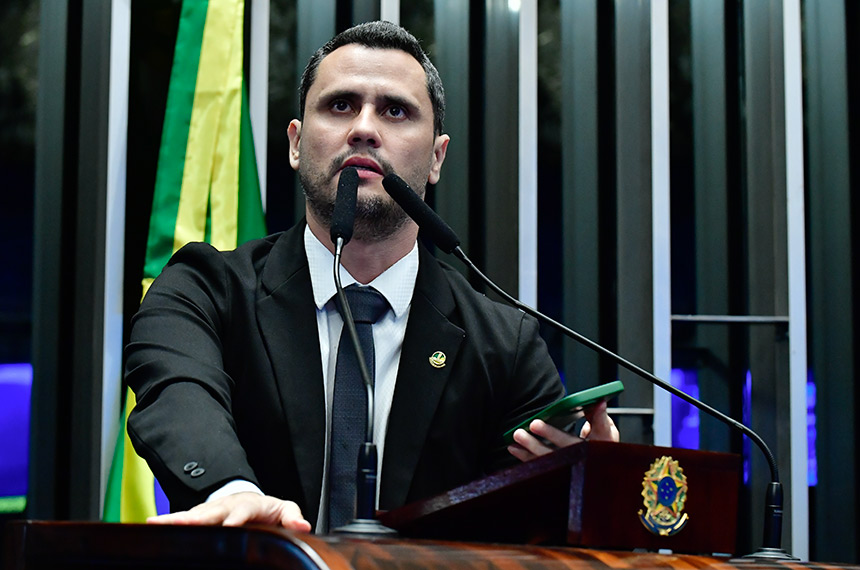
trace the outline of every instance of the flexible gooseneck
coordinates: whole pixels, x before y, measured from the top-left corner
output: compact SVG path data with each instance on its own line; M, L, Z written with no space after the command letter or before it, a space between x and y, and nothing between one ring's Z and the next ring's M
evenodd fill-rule
M493 291L508 303L543 322L644 379L678 397L744 434L761 449L769 466L771 477L766 496L763 546L749 557L776 559L795 559L781 548L783 505L783 494L776 460L771 450L760 436L749 427L684 392L667 382L546 315L523 303L503 290L479 270L460 247L460 240L450 226L415 193L400 177L392 173L383 178L383 186L389 194L441 250L458 258Z

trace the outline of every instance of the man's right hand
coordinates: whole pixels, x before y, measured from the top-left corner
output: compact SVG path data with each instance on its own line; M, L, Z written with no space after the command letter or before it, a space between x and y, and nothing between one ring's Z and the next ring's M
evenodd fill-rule
M306 532L311 530L311 524L303 518L301 511L296 503L250 492L241 492L200 504L187 511L177 512L148 518L146 523L153 524L199 525L224 526L240 526L248 524L261 524L276 525L291 530Z

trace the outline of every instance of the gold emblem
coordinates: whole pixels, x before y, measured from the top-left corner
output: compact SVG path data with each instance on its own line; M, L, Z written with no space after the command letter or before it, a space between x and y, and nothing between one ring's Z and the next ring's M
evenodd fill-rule
M444 368L446 361L446 355L441 351L436 351L429 357L429 361L431 365L435 368Z
M688 488L686 478L678 462L670 456L663 456L655 461L644 475L642 493L643 501L646 511L640 510L638 514L641 522L652 533L661 536L671 536L677 533L684 527L688 520L688 515L683 510Z

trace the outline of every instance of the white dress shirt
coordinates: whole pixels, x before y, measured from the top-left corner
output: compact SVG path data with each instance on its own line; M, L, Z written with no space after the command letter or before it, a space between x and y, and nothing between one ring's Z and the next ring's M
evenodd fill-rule
M381 482L381 469L388 415L392 404L401 351L419 264L417 241L411 251L371 282L363 285L372 286L385 297L391 308L372 328L375 348L375 389L374 440L378 453L378 471L377 490ZM326 528L328 506L328 468L332 405L337 354L343 321L335 305L336 288L333 277L334 256L306 226L304 234L304 244L308 261L315 305L326 406L326 429L322 493L319 509L317 529ZM251 491L263 494L254 484L243 480L237 480L228 483L209 496L208 501L240 491ZM358 282L341 265L340 275L343 288Z

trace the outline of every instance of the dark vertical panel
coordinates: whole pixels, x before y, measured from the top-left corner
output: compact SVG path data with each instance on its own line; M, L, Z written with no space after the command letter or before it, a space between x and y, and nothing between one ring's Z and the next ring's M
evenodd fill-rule
M468 155L468 87L466 83L457 80L468 75L470 53L468 47L469 8L468 3L430 0L413 0L400 4L400 24L417 38L439 72L446 94L446 111L443 129L455 142L449 146L439 186L426 184L425 201L440 214L459 235L463 249L468 252L467 218L468 208L468 185L463 176L463 163ZM432 250L435 246L421 232L418 237ZM463 264L449 260L466 275L467 271Z
M486 136L484 125L486 115L485 92L488 88L486 80L487 74L487 47L485 39L487 35L485 20L487 9L485 2L479 0L470 3L469 40L469 52L470 74L467 79L469 92L469 147L471 159L469 165L468 179L469 183L469 210L476 213L485 211L485 178L486 160L484 160ZM480 267L485 267L485 217L475 214L469 221L469 233L468 238L472 260ZM476 279L472 277L472 284L480 289L484 286Z
M622 356L649 370L653 365L651 177L650 2L620 0L615 3L616 41L616 77L617 227L617 293L618 351ZM621 371L620 376L625 382L625 391L619 399L623 404L638 407L650 406L652 399L652 386L626 371ZM649 426L628 422L623 417L621 426L626 441L650 443L653 439Z
M0 282L0 363L31 363L33 244L33 208L35 161L35 114L37 93L39 4L36 0L8 0L0 6L0 87L0 177L3 181L3 190L0 194L0 265L3 269L3 278Z
M787 315L787 249L785 188L784 89L782 18L781 2L771 1L744 3L746 159L746 216L748 245L749 313L756 315ZM790 487L789 395L787 339L769 327L755 327L750 330L749 344L751 387L751 426L771 445L778 457L782 480L787 491ZM764 501L764 491L770 475L761 453L754 448L751 452L752 470L750 493L754 513L759 513ZM756 546L761 535L761 516L754 515L751 522L751 535ZM783 542L788 545L791 516L786 510Z
M70 514L72 518L95 519L99 518L101 417L104 335L105 243L107 180L107 147L110 71L111 5L99 0L86 0L83 4L81 31L80 130L78 137L79 167L78 175L77 212L78 217L75 260L74 302L76 311L74 326L72 330L73 360L72 378L73 388L71 426L71 468L67 478L70 489Z
M27 486L27 465L30 389L27 368L32 361L33 224L34 220L36 118L36 99L38 94L39 4L36 0L6 0L0 6L0 125L0 178L3 182L0 194L0 265L3 269L0 281L0 369L18 372L26 384L18 386L15 378L0 379L0 391L7 395L0 401L0 429L5 435L0 441L0 497L12 497L0 509L0 528L9 520L21 518L25 503L18 503L17 497L25 498ZM0 545L0 559L4 549Z
M562 130L563 184L562 197L563 227L563 321L592 340L599 340L600 304L599 256L612 254L601 243L599 231L599 209L600 183L598 153L599 146L598 113L598 0L588 0L581 2L561 2L562 26ZM575 391L608 379L599 377L597 354L568 340L563 351L568 391Z
M714 5L686 0L669 0L669 97L670 101L669 138L671 253L671 313L676 314L694 313L696 300L696 225L695 208L696 204L694 168L699 164L694 159L696 151L694 135L695 130L696 114L695 96L703 97L695 73L701 74L703 65L696 62L696 41L703 42L703 38L698 38L694 26L694 9ZM677 323L673 326L672 343L674 351L675 366L691 367L691 356L685 348L692 342L693 326ZM722 55L714 49L716 59Z
M849 203L852 228L850 239L850 247L853 252L860 250L860 231L856 231L860 224L860 210L857 199L860 178L860 146L858 139L860 132L860 61L855 57L847 59L848 69L848 81L849 155L851 190ZM855 387L853 391L853 408L847 411L853 420L853 432L848 435L855 442L853 460L854 478L858 477L860 470L860 455L857 451L857 443L860 439L860 421L857 416L860 411L860 391ZM848 522L853 528L853 542L855 550L852 561L856 563L860 562L860 497L855 487L855 499L853 507L854 518ZM854 302L852 309L853 322L852 327L852 357L860 352L860 304ZM855 2L846 2L845 8L846 20L845 29L855 31L860 29L860 6ZM860 52L860 33L846 33L846 53L852 54ZM860 263L853 262L850 283L838 283L836 287L854 286L860 282ZM856 369L856 362L852 362L852 370ZM841 413L845 409L835 411Z
M729 263L726 277L729 314L749 314L747 290L748 286L747 270L746 205L744 200L747 181L746 176L745 99L745 77L743 0L725 0L726 60L726 154L728 226L727 246L729 253ZM749 366L748 349L749 327L733 327L730 332L728 342L730 392L732 417L748 422L743 413L745 380ZM740 515L738 519L739 531L739 549L748 552L753 545L757 547L761 538L750 536L751 517ZM733 451L740 453L744 447L751 447L749 441L737 434L731 435ZM752 509L747 484L742 490L739 512Z
M616 106L617 102L616 73L616 31L614 2L597 1L597 23L598 29L597 46L598 132L597 136L598 152L597 160L598 176L598 226L597 231L600 254L598 258L598 279L599 285L598 304L600 343L612 349L617 349L618 312L617 297L617 210L617 170L616 166L618 155L616 143L618 139ZM599 367L601 379L617 378L617 366L608 359L601 357Z
M470 136L469 82L463 79L471 76L470 55L470 4L455 0L434 0L434 51L431 55L445 87L446 107L445 132L451 137L440 181L436 186L433 199L435 208L460 237L462 250L471 254L469 238L470 204L469 194L480 189L470 187L470 165L477 153L472 152Z
M695 268L695 312L699 314L729 315L727 276L729 272L728 231L728 183L726 167L726 118L725 13L721 2L694 2L690 3L692 95L692 157L695 237L695 254L693 260L684 260ZM698 350L700 398L718 409L730 412L732 399L729 374L728 327L701 326L695 332L695 344ZM729 451L732 434L723 424L706 419L701 425L700 444L702 449ZM679 248L673 247L673 264ZM673 190L679 190L673 183Z
M696 169L702 166L698 159L703 155L704 145L695 136L711 132L707 123L701 119L701 98L710 94L714 86L706 84L705 70L712 61L700 61L705 53L712 54L715 60L723 55L717 50L710 51L705 43L706 38L695 28L702 18L695 13L709 7L719 7L718 3L691 2L687 0L669 0L669 17L670 161L671 311L673 315L697 313L699 261L699 220L697 216L699 201ZM697 336L697 327L690 322L672 322L671 335L671 368L698 372L699 386L711 371L709 365L710 347L704 346ZM672 420L672 441L684 447L690 443L677 428L683 420L684 409L677 399L673 399L671 408ZM700 426L709 426L709 420L703 420L700 413ZM721 109L717 107L713 111L718 115ZM717 159L722 148L712 158ZM720 26L719 19L713 25Z
M99 513L101 398L104 291L104 241L105 223L110 25L110 4L91 0L83 3L50 3L41 13L40 88L37 115L36 255L34 274L34 381L31 438L39 444L31 446L29 516L41 518L96 519Z
M67 120L66 87L71 81L66 72L68 7L67 2L44 3L40 15L39 84L44 87L38 91L36 122L36 156L34 242L33 313L33 376L30 439L40 445L30 445L27 515L31 518L48 519L68 514L59 510L57 504L64 499L63 490L56 487L54 475L63 465L58 464L56 453L61 442L57 431L62 423L60 397L66 388L58 382L58 373L68 362L61 364L61 329L71 308L70 298L64 299L67 289L58 287L62 276L64 213L63 205L64 155L64 126Z
M321 46L336 34L337 0L297 0L296 53L296 67L297 73L296 80L298 81L311 55ZM304 216L305 208L304 197L300 189L300 185L295 182L294 211L296 219ZM282 160L288 160L285 155ZM283 125L285 130L287 125Z
M445 13L453 10L453 14L462 16L468 24L467 12L468 6L461 3L437 6L436 0L412 0L408 2L400 2L400 25L404 27L418 39L424 50L439 69L436 57L437 40L436 31L443 18L451 16ZM450 21L446 20L445 25L457 25L460 21ZM452 33L452 40L457 36ZM445 84L446 90L449 85Z
M843 1L824 0L804 3L805 40L807 163L808 229L808 308L810 332L810 363L816 386L818 481L810 511L814 518L811 555L817 559L858 561L857 480L856 398L854 357L856 340L852 321L857 308L853 301L851 191L849 163L848 96L846 57L846 14Z
M128 340L130 319L137 312L142 296L142 279L158 159L170 76L181 6L180 3L162 2L132 2L129 74L129 109L127 143L127 151L124 275L124 345Z
M490 276L504 289L515 296L518 290L518 55L518 13L510 10L508 0L486 0L485 97L484 137L485 201L484 205L485 241L485 273Z
M566 265L564 244L563 179L563 117L570 99L564 95L563 61L565 50L563 43L562 3L557 0L543 0L538 2L537 43L537 190L537 305L542 312L559 321L564 321L563 310L564 270ZM541 331L552 358L561 369L563 381L569 380L563 367L563 351L569 340L561 333L548 326L543 326ZM572 373L571 379L581 379L577 372Z
M380 6L380 0L352 0L352 25L375 20L379 20L381 15Z
M298 88L300 76L306 62L298 54L298 38L301 28L298 24L297 0L292 0L285 2L270 2L269 83L267 151L268 155L267 170L266 211L267 229L271 233L288 229L304 212L304 202L296 176L288 161L289 144L287 130L290 120L299 117L298 98Z

